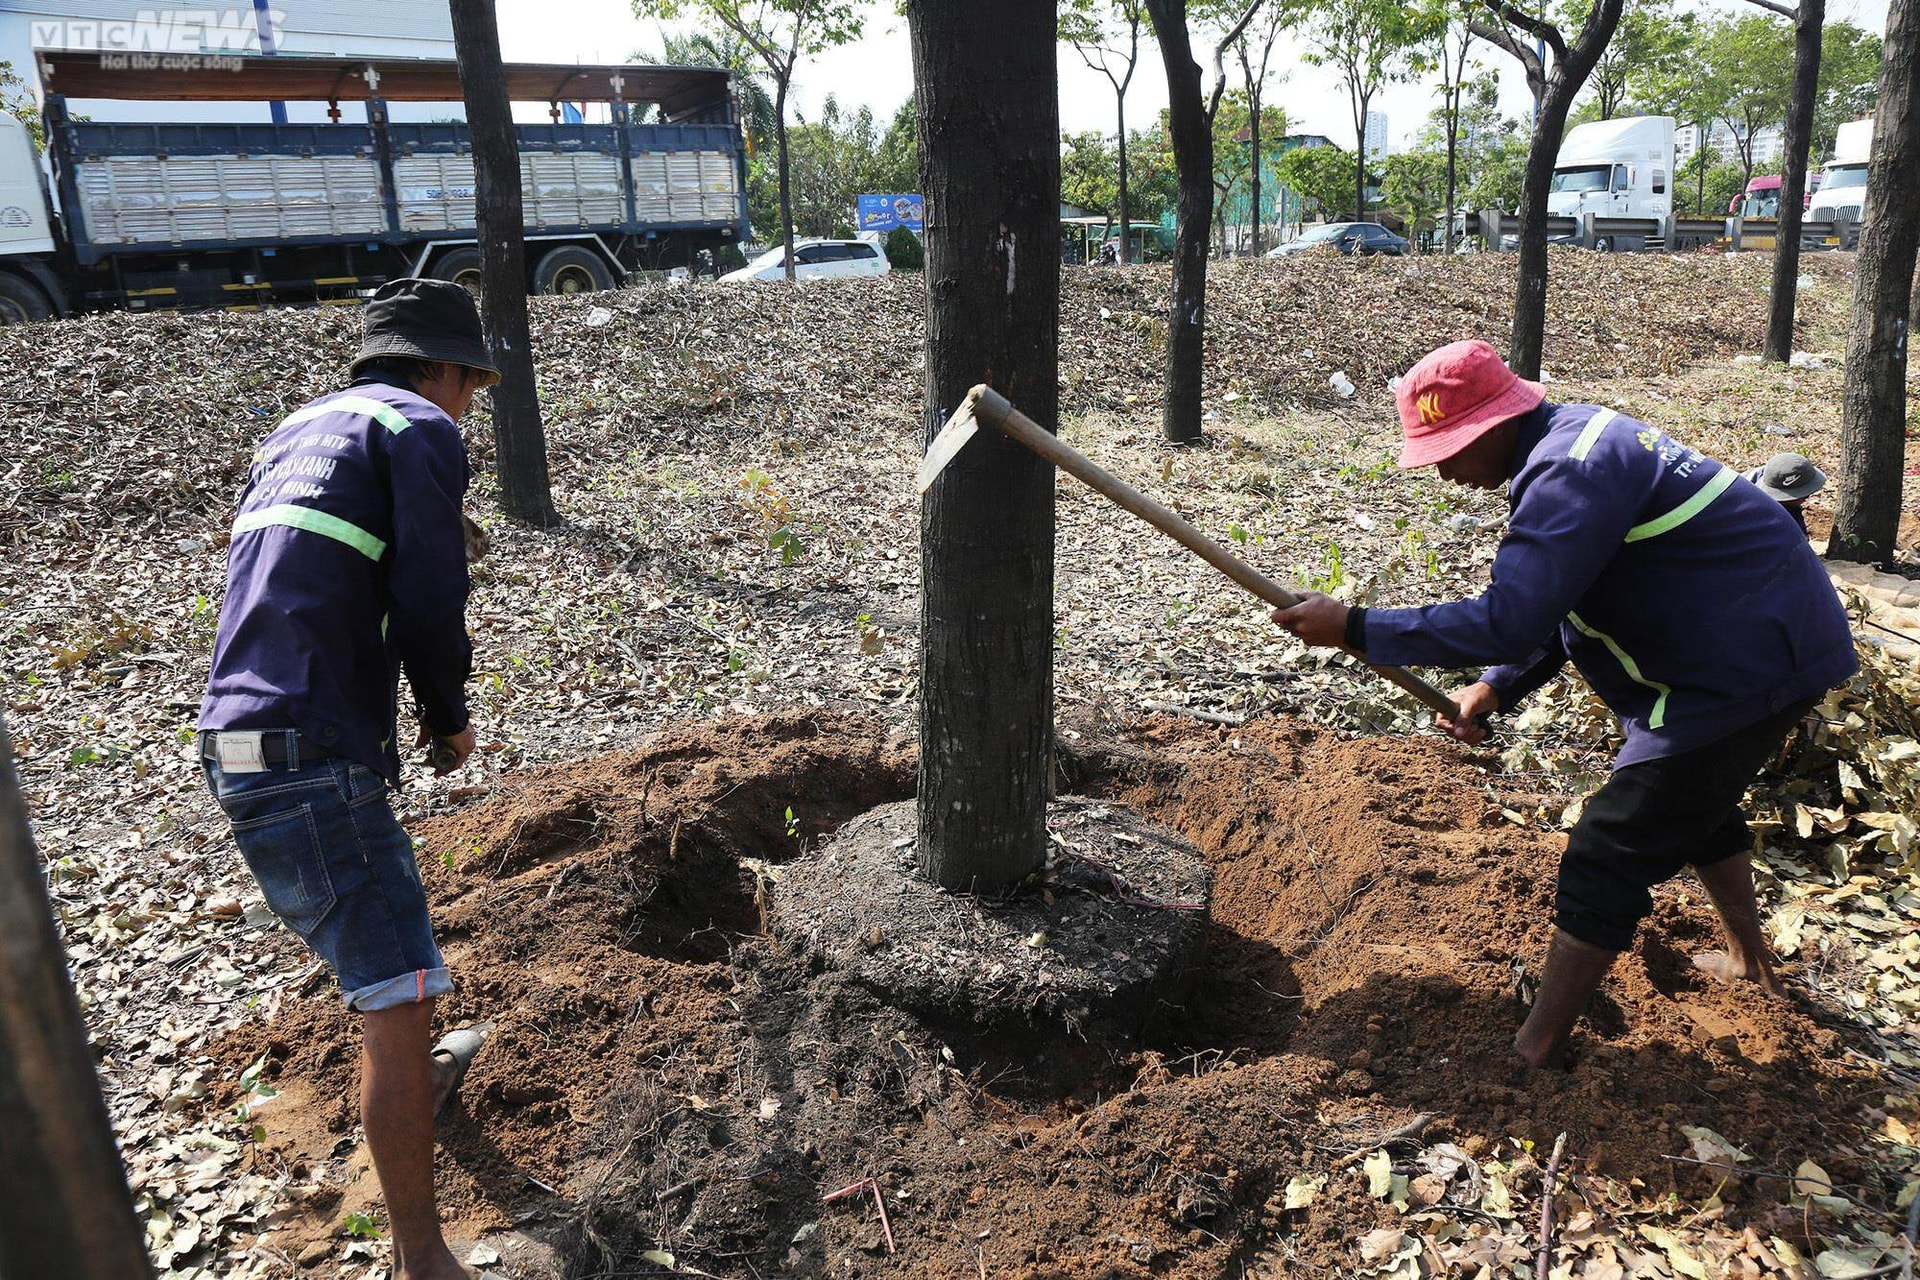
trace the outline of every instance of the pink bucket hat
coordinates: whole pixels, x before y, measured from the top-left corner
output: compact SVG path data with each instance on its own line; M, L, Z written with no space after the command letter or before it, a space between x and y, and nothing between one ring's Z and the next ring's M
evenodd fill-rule
M1546 397L1541 384L1520 379L1510 371L1495 349L1483 340L1455 342L1435 350L1416 363L1401 380L1396 390L1396 405L1406 442L1398 462L1403 469L1426 466L1451 457L1501 422L1535 409Z

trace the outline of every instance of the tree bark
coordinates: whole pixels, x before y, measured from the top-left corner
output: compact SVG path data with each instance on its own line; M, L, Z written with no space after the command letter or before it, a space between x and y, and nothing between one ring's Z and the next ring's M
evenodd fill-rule
M1804 200L1824 26L1825 0L1800 0L1794 19L1795 36L1792 87L1785 123L1782 183L1779 200L1768 326L1763 354L1766 361L1788 362L1793 346Z
M1522 379L1538 379L1543 351L1547 293L1547 195L1569 109L1618 24L1623 0L1597 0L1577 40L1558 58L1546 82L1525 165L1518 232L1518 271L1509 365Z
M1905 383L1913 282L1920 241L1920 0L1892 0L1886 27L1846 359L1841 440L1842 466L1829 557L1866 562L1885 561L1895 549L1902 495L1906 414Z
M997 432L985 429L948 466L923 499L921 682L918 857L923 874L949 889L990 893L1008 889L1042 865L1047 845L1045 809L1051 789L1054 479L1052 466ZM930 441L973 384L985 381L1050 430L1057 420L1059 155L1055 4L1048 0L911 0L908 11L916 83L922 191L926 194L927 341L926 430Z
M1118 214L1121 230L1117 260L1118 266L1125 267L1131 263L1129 190L1128 183L1127 144L1124 105L1124 90L1117 95L1118 157Z
M1195 441L1202 437L1202 396L1208 235L1211 223L1213 154L1211 125L1201 91L1201 72L1192 52L1187 22L1187 0L1146 0L1165 64L1169 93L1169 127L1177 177L1177 213L1163 408L1163 434L1174 444Z
M517 143L503 69L493 0L451 0L451 17L474 158L477 229L482 262L481 309L491 353L502 377L490 391L501 507L507 515L540 528L559 522L551 496L546 446L530 345L521 175Z
M789 285L797 280L790 189L788 133L784 107L790 82L790 75L778 77L774 115L777 159L777 197L781 228L781 242L784 248L784 278Z
M13 768L11 744L0 720L0 1274L18 1278L66 1276L126 1280L151 1276L144 1235L134 1216L125 1175L99 1086L82 1013L68 974L67 961L46 894L43 872Z
M1365 125L1371 94L1357 94L1357 109L1355 113L1356 125L1356 199L1353 216L1355 220L1364 220L1366 216L1365 190L1367 149Z
M1251 256L1258 258L1262 250L1261 228L1262 160L1260 129L1261 96L1256 85L1249 83L1250 116L1251 170L1250 180L1252 244Z

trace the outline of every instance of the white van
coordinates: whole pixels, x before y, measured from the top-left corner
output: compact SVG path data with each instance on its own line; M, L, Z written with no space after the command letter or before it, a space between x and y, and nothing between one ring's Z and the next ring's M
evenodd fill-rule
M795 241L795 276L801 280L865 276L880 276L890 273L890 263L879 247L866 241L809 238ZM767 281L784 279L784 246L775 246L745 266L720 277L721 281Z
M1568 131L1559 149L1547 201L1549 214L1576 217L1589 212L1599 217L1666 220L1672 211L1671 183L1674 170L1675 119L1663 116L1617 118L1580 125ZM1603 249L1626 248L1603 238L1595 247Z

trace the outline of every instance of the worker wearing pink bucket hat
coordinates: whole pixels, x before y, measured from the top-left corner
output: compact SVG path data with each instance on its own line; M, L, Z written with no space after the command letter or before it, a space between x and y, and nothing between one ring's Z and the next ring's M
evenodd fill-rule
M1609 780L1587 799L1559 866L1552 941L1540 980L1516 984L1526 1011L1514 1048L1531 1066L1560 1065L1581 1010L1651 909L1650 889L1692 865L1720 916L1727 949L1695 958L1706 979L1746 980L1779 994L1753 894L1750 835L1739 803L1754 775L1821 696L1857 667L1848 619L1823 568L1781 505L1720 463L1609 407L1548 402L1542 386L1516 377L1484 341L1445 345L1416 363L1395 388L1405 467L1433 466L1443 479L1489 490L1507 489L1510 509L1486 591L1476 598L1415 608L1359 608L1313 593L1274 620L1310 645L1342 647L1380 665L1486 668L1478 680L1453 694L1462 714L1439 725L1469 744L1485 739L1487 716L1512 707L1572 663L1619 718L1626 737Z

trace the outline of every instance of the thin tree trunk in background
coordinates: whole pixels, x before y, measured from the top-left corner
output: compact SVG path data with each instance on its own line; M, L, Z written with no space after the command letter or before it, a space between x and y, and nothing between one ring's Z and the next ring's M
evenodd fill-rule
M1538 379L1543 352L1547 294L1547 195L1570 107L1616 28L1623 7L1622 0L1598 0L1580 34L1548 76L1527 157L1519 217L1518 278L1508 365L1523 379Z
M1920 233L1920 0L1892 0L1886 29L1846 357L1841 440L1842 466L1829 557L1866 562L1884 561L1895 549L1903 487L1909 318Z
M995 431L982 430L947 467L923 499L921 681L918 854L922 873L947 888L988 893L1009 888L1042 865L1047 845L1045 810L1051 787L1054 488L1053 466ZM913 0L908 9L916 84L922 190L926 196L927 357L926 430L930 441L973 384L985 381L1049 430L1058 420L1059 158L1055 4L1048 0Z
M1124 94L1117 96L1118 154L1118 212L1121 229L1117 261L1123 268L1131 263L1130 219L1127 156L1127 139L1125 123Z
M1163 433L1170 442L1183 443L1201 438L1205 311L1208 240L1211 221L1213 152L1210 122L1201 91L1201 71L1193 56L1187 24L1187 0L1147 0L1161 49L1169 86L1169 126L1178 182L1176 227L1163 406Z
M547 454L529 335L521 171L500 49L493 0L451 0L451 15L474 161L477 230L482 263L481 310L491 353L502 377L490 391L501 507L509 516L540 528L559 522L551 496Z
M1258 257L1262 250L1261 226L1262 160L1260 129L1261 96L1256 87L1249 84L1249 98L1251 107L1250 126L1250 137L1252 156L1250 181L1252 242L1251 256Z
M0 721L0 1275L26 1280L36 1277L85 1277L89 1280L146 1280L152 1273L87 1040L87 1031L46 892L42 863L34 846L4 721Z
M781 224L781 242L784 247L784 279L791 284L797 279L790 193L788 134L784 110L790 78L780 77L776 93L775 124L777 159L777 198Z
M1785 123L1782 183L1779 200L1768 326L1763 354L1765 359L1783 363L1789 361L1793 344L1805 190L1823 35L1825 0L1800 0L1794 20L1795 33L1792 90Z

